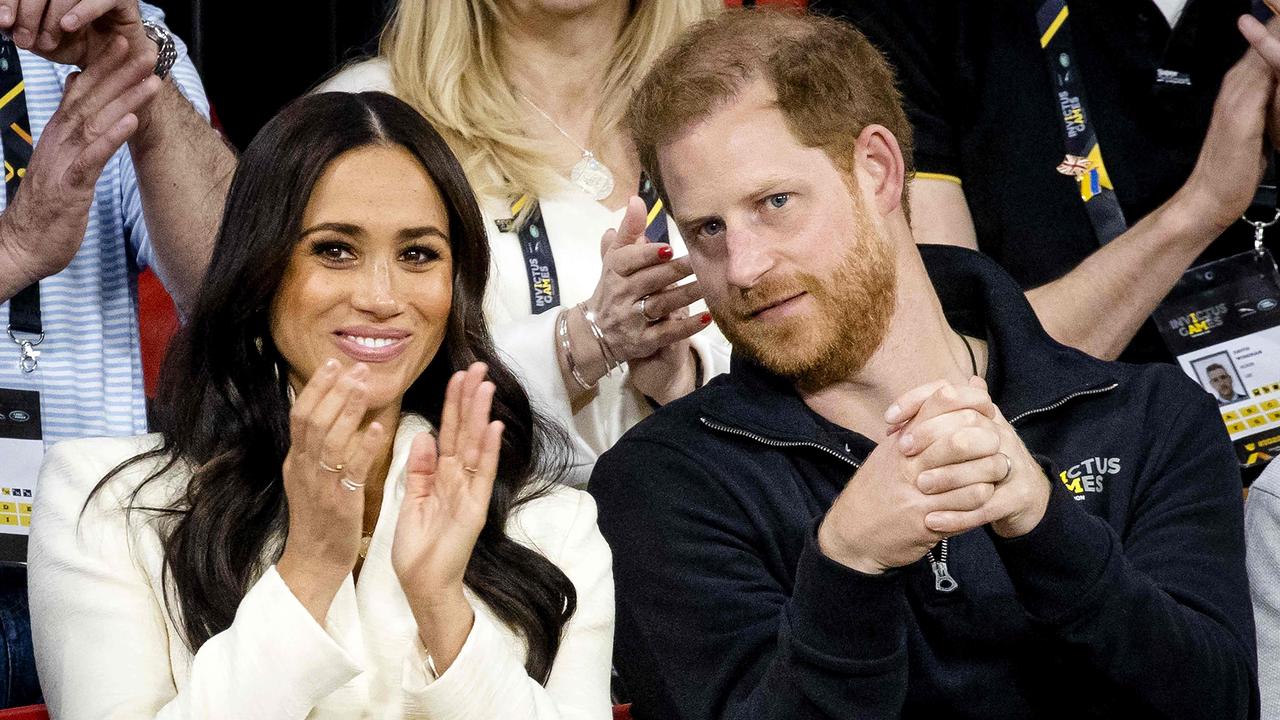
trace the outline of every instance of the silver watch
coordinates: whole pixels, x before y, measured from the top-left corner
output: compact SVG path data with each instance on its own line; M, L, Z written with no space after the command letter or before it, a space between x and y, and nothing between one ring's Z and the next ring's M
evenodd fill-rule
M172 35L167 28L149 20L143 20L142 24L148 38L155 42L158 47L158 56L153 73L162 79L167 77L177 59L177 53L176 44Z

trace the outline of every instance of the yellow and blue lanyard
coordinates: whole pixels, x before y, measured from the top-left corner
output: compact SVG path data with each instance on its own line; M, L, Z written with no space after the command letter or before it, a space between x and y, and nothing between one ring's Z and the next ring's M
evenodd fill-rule
M1062 124L1066 155L1058 171L1077 180L1080 195L1100 245L1104 245L1127 230L1127 223L1115 192L1114 186L1105 166L1100 145L1090 118L1081 73L1075 62L1075 52L1069 25L1069 10L1065 0L1043 0L1036 14L1040 41L1054 86Z
M24 80L16 46L9 37L0 36L0 131L0 145L3 151L7 207L11 207L32 155L33 142L26 100ZM38 354L31 349L43 340L39 286L38 281L10 298L9 322L7 330L10 338L22 348L21 369L25 372L35 371Z
M511 219L498 221L498 227L503 232L516 231L522 249L529 286L531 310L535 315L559 306L561 302L558 276L546 226L536 198L529 194L523 194L510 205ZM668 243L668 227L662 201L659 197L656 188L646 175L642 173L637 194L645 201L647 212L645 236L650 243ZM527 208L529 213L524 222L517 227L513 221ZM528 209L529 202L535 205Z

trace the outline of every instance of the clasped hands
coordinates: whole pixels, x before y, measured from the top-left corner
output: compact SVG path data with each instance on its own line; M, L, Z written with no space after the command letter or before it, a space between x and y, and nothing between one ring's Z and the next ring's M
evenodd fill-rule
M1031 531L1044 515L1051 489L1050 481L991 399L981 378L973 377L965 386L939 380L904 393L884 414L890 428L887 437L872 451L828 511L818 531L819 548L829 557L860 572L875 574L913 563L944 538L986 525L1001 537L1017 537Z

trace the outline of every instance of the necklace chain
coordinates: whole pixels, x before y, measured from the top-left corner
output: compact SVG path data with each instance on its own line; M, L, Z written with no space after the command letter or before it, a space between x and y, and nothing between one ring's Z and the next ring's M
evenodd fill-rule
M585 156L594 157L593 153L576 140L546 112L535 103L526 95L522 92L519 92L520 97L547 120L555 129L575 146L583 152Z

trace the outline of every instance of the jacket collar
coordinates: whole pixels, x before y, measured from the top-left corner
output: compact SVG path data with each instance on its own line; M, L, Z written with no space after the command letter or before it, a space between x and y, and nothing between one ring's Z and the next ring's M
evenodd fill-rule
M1012 421L1047 410L1076 395L1111 387L1120 381L1115 366L1058 343L1043 330L1021 288L996 263L978 252L952 246L920 245L919 249L949 323L969 336L988 338L992 371L988 377L990 389L1006 418ZM777 440L804 442L821 435L817 416L805 405L790 383L735 352L728 376L711 383L700 393L703 413L711 419Z

